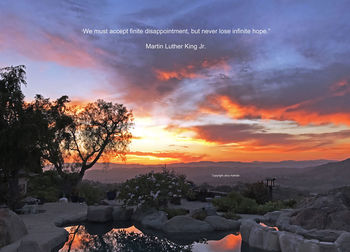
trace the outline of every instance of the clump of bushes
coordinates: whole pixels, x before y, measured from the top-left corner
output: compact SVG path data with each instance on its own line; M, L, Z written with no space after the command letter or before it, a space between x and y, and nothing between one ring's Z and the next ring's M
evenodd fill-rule
M49 170L44 172L40 176L36 176L31 178L28 184L28 195L39 199L43 202L55 202L62 196L61 193L60 189L59 189L62 182L56 171Z
M213 204L217 207L219 211L228 212L232 215L233 213L252 214L264 214L268 212L279 210L285 208L289 208L293 206L293 201L270 201L263 204L259 204L253 199L248 198L236 192L231 192L225 197L213 199Z
M119 189L119 194L117 198L123 201L124 205L136 205L139 207L154 207L158 208L163 206L167 206L168 202L178 202L180 199L185 197L189 191L191 187L191 183L187 181L185 175L178 175L165 169L161 172L157 173L151 172L146 174L140 175L132 179L128 180L121 185Z
M243 196L249 198L253 199L259 204L263 204L269 201L270 199L269 188L263 183L265 182L257 182L255 183L247 184L245 185L245 189L242 193Z
M83 198L87 204L88 205L92 205L96 203L98 203L105 198L105 191L99 183L90 181L83 181L77 186L75 194L80 198Z

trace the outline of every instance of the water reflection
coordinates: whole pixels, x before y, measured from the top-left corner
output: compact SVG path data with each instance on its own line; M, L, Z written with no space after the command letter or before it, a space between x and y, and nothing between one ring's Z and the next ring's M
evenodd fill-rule
M170 241L170 240L150 235L145 235L138 229L134 225L127 228L115 228L103 234L91 234L84 225L78 225L76 226L65 227L69 234L69 239L59 251L61 252L76 251L129 251L136 252L140 251L161 252L165 251L174 252L181 251L188 252L192 251L192 245L180 245ZM97 230L99 228L97 224Z
M169 237L142 229L142 231L130 223L126 224L121 224L117 227L113 224L101 224L83 223L85 224L66 227L66 230L70 233L68 241L64 245L59 251L62 252L75 251L123 251L138 252L147 251L161 252L165 251L174 252L182 251L205 252L240 252L257 251L249 249L246 245L242 243L241 235L229 233L218 235L216 237L206 236L210 240L204 241L197 237L190 240L188 236L182 240L178 237Z
M241 242L242 244L241 236L240 234L236 235L232 234L229 234L222 239L217 241L208 241L206 244L194 242L192 249L193 252L239 252L241 251Z

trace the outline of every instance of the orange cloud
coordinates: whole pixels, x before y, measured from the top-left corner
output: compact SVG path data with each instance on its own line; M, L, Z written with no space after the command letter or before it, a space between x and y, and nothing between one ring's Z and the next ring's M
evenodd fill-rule
M189 79L198 78L201 76L197 74L192 72L191 73L192 67L191 65L184 68L180 69L176 71L164 71L157 69L155 69L156 76L158 80L165 81L167 81L171 79L176 79L181 80L187 78Z
M350 125L350 114L343 112L332 113L330 114L321 113L317 111L303 110L303 106L317 102L319 98L309 101L307 101L289 106L273 108L263 108L253 105L244 105L230 99L229 97L221 95L222 96L215 96L211 98L211 102L215 102L213 107L203 106L201 109L202 112L216 113L220 113L223 111L231 117L235 119L248 119L250 118L286 121L287 120L294 121L301 125L314 124L319 125L329 123Z
M343 80L338 82L337 82L330 86L330 90L332 91L335 96L343 96L349 93L350 93L350 82L347 80Z
M218 59L215 59L211 60L205 59L202 61L182 67L174 67L178 69L168 71L170 70L166 70L156 69L154 71L157 79L161 81L167 81L171 79L175 79L179 80L186 79L203 78L204 77L200 72L203 70L211 70L220 69L226 71L228 71L230 68L229 64L228 64L226 59L222 58Z
M206 155L202 154L202 155L188 153L176 152L149 152L135 151L133 152L128 152L127 155L127 160L132 162L136 160L142 161L146 163L151 163L158 164L161 162L175 163L176 162L193 162L202 160Z

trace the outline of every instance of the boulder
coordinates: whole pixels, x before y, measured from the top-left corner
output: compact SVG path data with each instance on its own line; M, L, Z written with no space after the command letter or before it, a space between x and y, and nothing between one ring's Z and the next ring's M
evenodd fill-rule
M299 248L299 252L320 252L319 243L319 241L317 240L310 240L304 239L299 245L298 250Z
M159 211L154 208L145 208L147 209L141 208L137 208L133 213L131 217L132 220L134 221L141 222L144 217L153 213L158 212L156 211Z
M204 209L206 212L207 216L213 216L217 215L216 208L214 207L205 207Z
M42 250L40 246L37 241L29 240L23 239L25 240L22 240L17 250L17 252L42 252Z
M193 233L210 232L214 230L214 228L206 222L204 221L197 220L189 216L186 216L182 215L180 216L176 216L167 221L164 225L162 230L167 233Z
M263 227L258 224L257 224L252 227L249 235L249 239L248 243L250 247L257 248L262 248L263 246L264 239L263 234Z
M278 233L281 251L286 252L298 252L300 251L299 248L304 242L304 240L302 236L288 232L280 232Z
M303 204L301 208L295 211L291 217L290 222L292 224L301 226L307 229L330 229L346 231L350 231L350 187L345 187L330 191L326 194L307 199Z
M117 207L113 207L113 209L112 216L114 221L127 221L131 220L131 218L133 214L133 209L131 208L127 208L119 206L115 206Z
M280 246L278 234L279 232L274 229L270 228L263 228L263 240L262 249L268 251L281 251Z
M338 252L338 250L335 244L336 243L330 242L319 242L319 251L322 252ZM347 249L350 250L350 248Z
M105 205L116 206L120 206L122 205L119 201L115 200L111 200L105 199L100 201L100 205Z
M290 217L292 214L293 213L289 211L285 211L281 213L278 218L276 222L276 226L280 229L278 230L284 230L288 229L288 226L290 226Z
M249 242L249 238L252 227L256 225L257 223L255 221L251 220L243 220L241 221L240 230L241 236L243 241L248 243Z
M88 207L87 216L87 220L93 222L107 222L112 220L112 214L113 208L110 206L90 206Z
M168 220L167 215L168 214L162 211L158 211L156 212L155 212L145 216L141 221L141 223L143 226L151 228L161 230L164 225L164 223Z
M25 225L21 218L16 214L12 211L6 208L2 209L0 209L0 247L4 246L13 242L19 239L28 233Z
M214 229L215 230L221 231L230 230L238 230L240 225L240 222L235 220L227 219L223 217L215 215L211 216L207 216L204 220L206 222L210 224Z
M58 217L54 220L54 224L59 227L62 227L70 224L73 223L83 222L87 220L87 213L85 212L79 212L73 215L68 217L66 216L62 216Z
M341 231L333 230L329 230L325 229L327 230L307 230L300 235L302 235L307 239L315 239L324 242L333 242L337 240L337 239L342 233Z
M282 211L272 211L274 212L269 212L264 215L260 220L262 222L268 225L276 225L276 223L278 219L282 213Z
M335 242L336 247L338 248L339 252L344 252L349 251L350 245L350 234L349 232L345 232L341 234Z

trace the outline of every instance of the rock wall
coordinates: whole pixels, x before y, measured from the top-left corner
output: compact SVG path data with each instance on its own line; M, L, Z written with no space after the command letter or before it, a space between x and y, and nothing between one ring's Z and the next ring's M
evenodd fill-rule
M0 209L0 248L14 242L22 237L28 233L25 225L21 218L15 213L7 208L2 208L4 209Z
M268 251L297 252L350 252L350 232L341 232L334 242L327 242L314 239L308 239L301 235L293 232L283 231L278 231L274 228L263 226L252 220L242 220L240 230L243 241L247 243L252 247L262 249ZM323 234L327 236L327 233Z

